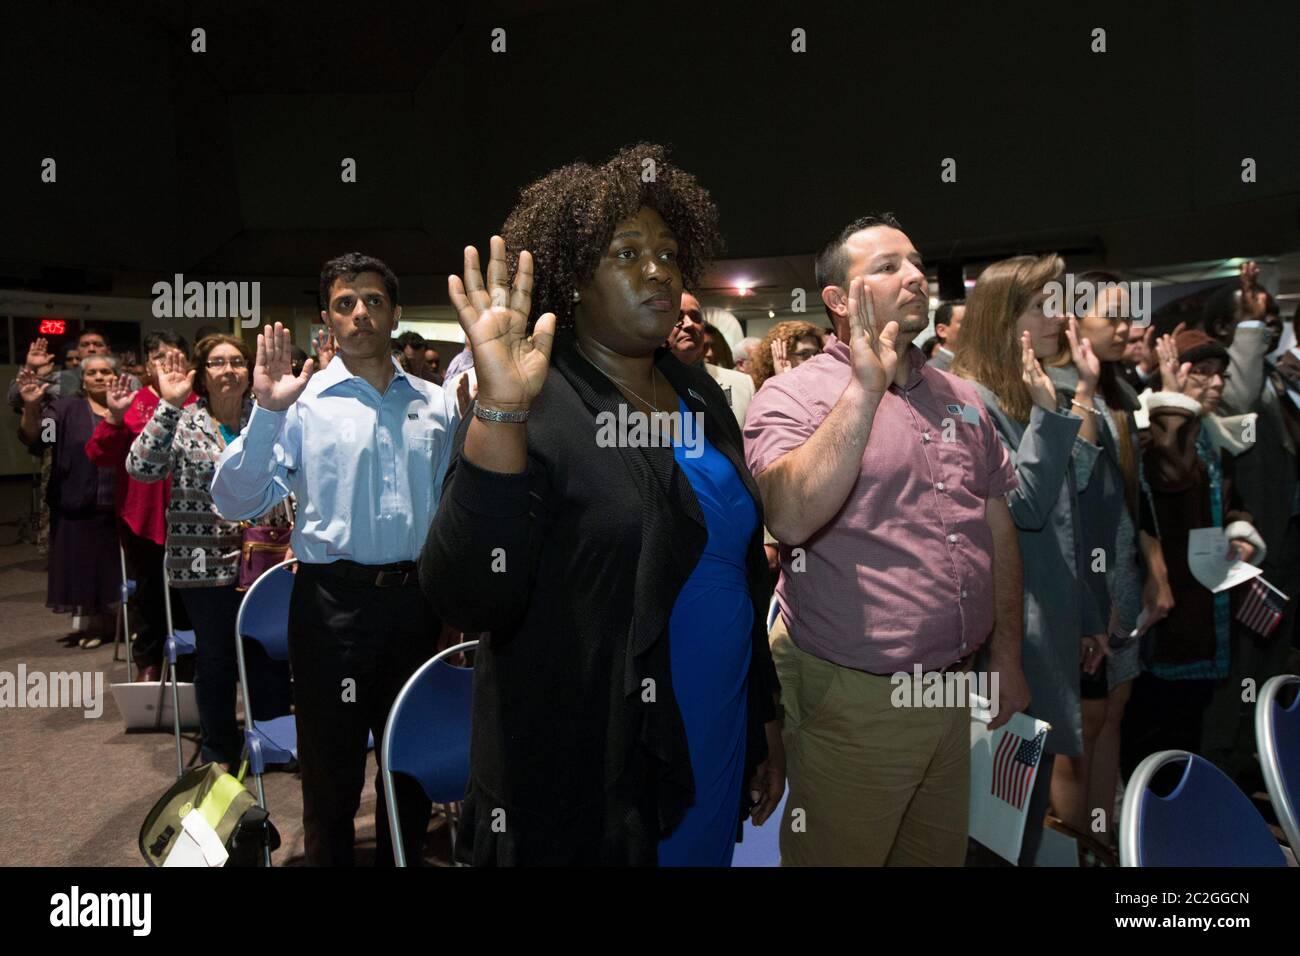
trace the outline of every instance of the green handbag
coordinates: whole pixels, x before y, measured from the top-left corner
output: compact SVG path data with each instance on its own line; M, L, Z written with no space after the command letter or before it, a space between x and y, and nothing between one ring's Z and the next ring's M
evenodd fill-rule
M264 848L277 849L281 843L279 835L265 811L242 783L246 762L238 777L226 772L215 761L187 771L173 784L147 815L139 834L139 848L147 864L158 867L164 866L177 845L186 845L186 859L200 860L185 865L257 866L262 861ZM210 838L213 831L228 857L223 862L212 862L221 855ZM196 809L199 817L185 821Z

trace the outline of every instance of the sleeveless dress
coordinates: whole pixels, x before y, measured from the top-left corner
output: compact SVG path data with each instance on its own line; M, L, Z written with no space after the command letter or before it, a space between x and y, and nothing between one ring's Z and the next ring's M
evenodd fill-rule
M695 800L676 829L658 845L660 866L730 866L738 827L746 745L747 713L747 678L750 662L753 613L746 568L748 546L757 524L756 507L730 460L705 440L701 429L698 436L703 453L692 458L679 442L674 449L675 461L689 480L705 518L708 535L707 546L675 602L669 624L672 687L684 722L695 785ZM691 414L679 398L682 416Z

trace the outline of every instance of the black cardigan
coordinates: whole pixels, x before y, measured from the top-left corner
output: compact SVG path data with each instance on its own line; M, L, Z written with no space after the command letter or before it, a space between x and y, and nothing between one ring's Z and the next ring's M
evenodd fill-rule
M618 389L576 351L573 334L562 331L555 339L551 368L527 424L528 462L525 474L508 475L487 471L459 457L470 418L461 423L438 510L420 559L420 585L442 619L461 631L491 633L476 655L470 779L457 846L457 858L475 865L596 863L654 865L660 838L672 831L693 799L694 786L685 731L671 685L668 623L676 597L705 549L708 531L698 503L670 448L598 448L596 415L625 403ZM706 437L735 466L761 516L748 549L747 571L754 612L748 691L748 741L742 793L737 794L738 830L748 805L749 779L767 753L764 723L774 719L779 687L767 640L766 617L770 595L758 489L743 460L741 434L721 389L702 368L689 368L661 349L656 364L691 411L703 411Z

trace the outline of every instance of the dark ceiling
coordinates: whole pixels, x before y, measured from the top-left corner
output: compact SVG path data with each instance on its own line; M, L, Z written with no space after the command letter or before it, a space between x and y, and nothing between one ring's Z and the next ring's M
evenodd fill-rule
M1119 267L1300 249L1300 4L1124 2L1063 11L1039 3L855 4L809 9L800 4L610 3L278 3L133 0L128 5L54 1L7 12L4 80L8 142L0 154L0 284L109 283L126 273L304 277L307 289L323 258L357 246L387 259L403 277L439 277L458 264L460 249L499 228L521 185L575 157L597 161L627 142L660 141L715 194L733 258L808 254L836 227L866 209L893 209L930 260L1054 246L1089 251ZM57 159L57 184L40 183L42 158ZM1107 53L1089 52L1092 28L1107 29ZM944 157L957 159L957 183L939 181ZM344 156L357 161L357 183L339 181ZM207 53L190 52L192 28L206 29ZM1241 182L1242 157L1257 161L1258 182ZM791 52L791 29L807 31L807 53ZM506 53L491 53L491 30L506 29Z

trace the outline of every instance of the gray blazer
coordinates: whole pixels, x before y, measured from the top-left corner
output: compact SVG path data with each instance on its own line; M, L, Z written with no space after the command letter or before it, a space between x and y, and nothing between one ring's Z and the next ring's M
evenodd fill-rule
M1045 744L1047 752L1077 757L1082 751L1080 691L1080 637L1084 633L1081 568L1085 567L1076 501L1075 458L1097 455L1098 448L1077 438L1083 419L1071 413L1049 412L1035 405L1026 425L1005 414L996 396L978 382L973 382L1001 439L1009 451L1020 485L1008 495L1008 505L1019 532L1024 588L1024 632L1022 667L1032 695L1028 713L1053 725Z

